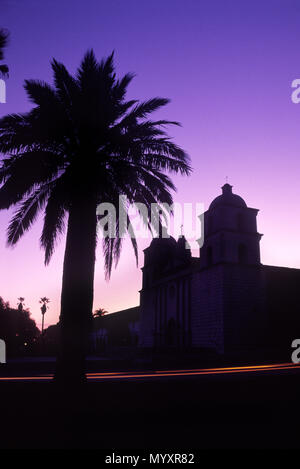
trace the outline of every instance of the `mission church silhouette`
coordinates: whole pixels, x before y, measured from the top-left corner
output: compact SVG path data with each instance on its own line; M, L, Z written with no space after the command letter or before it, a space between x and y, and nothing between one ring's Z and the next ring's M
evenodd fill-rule
M140 293L140 306L117 312L97 319L94 335L94 344L103 348L115 345L134 346L147 351L159 350L209 350L221 355L233 355L245 352L251 355L260 350L269 350L282 351L290 356L292 340L300 335L300 302L299 298L300 284L300 269L262 265L260 259L260 241L262 236L257 229L257 219L258 209L248 207L243 198L233 193L231 184L226 183L222 188L222 194L213 200L204 215L204 242L201 248L199 257L193 257L183 234L176 240L172 237L164 237L154 238L149 247L144 250L144 260L142 286Z

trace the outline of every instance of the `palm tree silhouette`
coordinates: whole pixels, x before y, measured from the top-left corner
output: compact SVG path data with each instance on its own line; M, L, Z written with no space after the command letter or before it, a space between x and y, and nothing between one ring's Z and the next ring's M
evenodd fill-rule
M183 150L170 140L164 129L165 125L179 123L165 120L146 120L147 116L168 103L168 99L156 98L143 102L125 100L127 88L134 76L130 73L117 80L112 55L98 63L93 51L87 51L75 76L71 76L64 65L55 60L51 62L54 75L54 87L39 81L25 80L25 90L35 106L29 113L4 116L0 121L0 152L6 154L0 173L0 209L17 208L8 228L8 245L14 245L31 226L40 211L44 209L44 220L40 243L45 252L45 264L49 263L59 236L64 232L66 219L68 214L61 298L60 327L61 344L56 367L55 379L59 381L77 382L85 379L85 352L92 319L93 289L97 225L96 207L102 202L118 203L119 194L125 194L129 203L143 202L149 209L149 215L142 220L151 228L150 209L151 203L172 203L171 191L176 189L166 172L190 174L189 158ZM117 231L117 236L111 239L105 236L103 243L106 277L110 276L113 261L116 265L120 255L123 239ZM131 238L136 258L138 253L136 239ZM120 221L117 213L117 226Z
M50 299L46 297L42 297L41 299L40 297L39 303L43 305L41 306L42 322L42 330L41 332L43 337L44 331L44 317L46 312L49 307L47 305L50 301Z
M99 307L101 308L98 308L98 309L94 311L93 316L95 318L103 317L104 315L109 314L108 311L103 308Z
M0 60L1 62L4 58L4 56L3 49L7 46L8 40L8 32L3 29L0 29ZM7 65L5 64L0 64L0 75L8 76L8 74L9 70Z
M18 309L19 311L23 311L25 305L24 301L25 303L25 298L23 297L19 297L18 300L19 301L18 305Z

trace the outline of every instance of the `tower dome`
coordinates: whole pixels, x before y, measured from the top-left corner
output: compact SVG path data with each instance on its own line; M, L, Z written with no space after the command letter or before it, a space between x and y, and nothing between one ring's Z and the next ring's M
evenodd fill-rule
M171 236L167 237L159 237L153 238L151 242L149 247L145 250L147 254L145 259L145 263L149 263L166 264L168 260L175 256L176 252L177 246L176 240Z
M204 215L204 243L200 250L200 261L203 267L208 267L220 263L238 263L250 265L256 265L260 264L260 255L259 242L262 236L257 231L257 224L256 219L258 210L253 208L248 207L242 197L232 193L232 186L227 183L222 187L222 194L213 200Z
M211 203L209 207L209 210L218 206L222 206L227 205L242 208L247 208L247 206L245 202L241 197L237 195L232 193L232 187L230 184L226 183L226 184L222 186L222 194L215 198Z

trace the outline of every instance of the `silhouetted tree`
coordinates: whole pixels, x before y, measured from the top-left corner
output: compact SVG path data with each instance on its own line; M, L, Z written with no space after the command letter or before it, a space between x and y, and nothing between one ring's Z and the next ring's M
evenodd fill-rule
M17 307L19 308L11 308L8 302L5 303L0 296L0 337L5 340L7 347L8 355L12 356L21 355L25 353L32 352L34 346L40 334L40 332L36 325L35 321L30 316L30 310Z
M148 216L142 220L151 228L150 209L151 203L173 203L170 191L176 189L166 172L188 174L190 170L186 153L169 139L163 126L179 123L162 120L146 120L147 116L168 103L168 99L156 98L140 103L134 100L125 101L126 90L134 75L126 74L121 80L116 79L112 55L98 64L93 51L89 51L85 56L75 76L71 76L63 64L53 60L51 65L54 73L54 87L39 81L25 80L25 90L35 106L29 113L9 115L0 120L0 151L7 155L0 172L0 209L7 209L17 204L17 210L8 227L8 244L14 245L35 220L39 211L44 209L44 222L40 245L45 249L45 264L49 262L59 235L64 232L66 215L68 214L66 244L63 271L60 322L61 346L57 362L55 378L62 381L75 382L85 380L85 354L92 316L94 269L97 232L96 206L102 202L111 202L118 206L120 194L125 194L129 203L143 202L149 209ZM119 258L123 239L117 230L117 238L103 240L106 276L110 276L113 259L116 264ZM137 244L135 238L131 240L137 258ZM119 216L117 212L117 229L119 225Z
M49 298L45 297L42 297L39 301L40 304L42 304L41 308L42 320L42 334L43 336L44 328L44 317L46 312L48 308L47 304L50 302Z
M43 353L50 354L50 355L57 354L59 341L60 341L60 328L59 324L55 324L57 325L53 325L49 326L44 330L42 347L43 349Z
M4 49L7 45L8 41L8 32L3 29L0 29L0 60L1 62L4 58ZM5 64L0 64L0 75L8 76L9 70L8 66Z
M99 308L94 312L93 317L96 318L101 317L109 313L108 312L108 311L103 308Z
M19 297L18 300L19 301L18 305L18 309L19 311L23 311L25 305L24 300L25 302L25 298L23 297Z

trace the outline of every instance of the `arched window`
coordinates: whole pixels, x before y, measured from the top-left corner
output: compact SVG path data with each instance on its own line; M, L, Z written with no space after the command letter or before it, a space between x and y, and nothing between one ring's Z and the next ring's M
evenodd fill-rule
M207 264L208 266L212 265L213 257L213 253L212 248L213 247L209 246L208 245L206 253L207 257Z
M243 244L239 244L238 249L238 262L241 264L246 264L248 259L248 251L247 247Z

